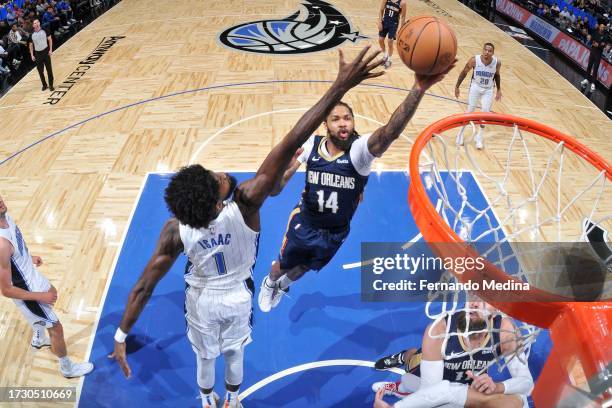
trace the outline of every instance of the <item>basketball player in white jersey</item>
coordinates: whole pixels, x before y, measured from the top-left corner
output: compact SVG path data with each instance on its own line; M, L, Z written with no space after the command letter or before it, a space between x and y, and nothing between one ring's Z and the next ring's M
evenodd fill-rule
M429 325L423 333L422 348L408 350L383 358L376 362L376 369L387 369L400 366L405 364L407 371L397 383L387 382L374 383L372 387L377 393L374 408L388 408L392 407L383 400L384 395L393 395L402 399L392 406L396 408L416 407L461 408L465 407L482 408L528 408L527 397L533 389L533 380L524 355L517 359L518 336L517 329L511 319L496 312L494 308L474 296L470 296L472 301L468 302L465 308ZM496 384L485 369L496 359L504 355L511 378ZM471 356L452 356L473 349ZM459 333L472 332L466 336Z
M144 271L130 293L127 306L115 337L115 349L110 357L117 359L127 377L131 374L126 358L125 339L151 295L157 283L168 271L182 251L188 259L185 277L187 283L185 307L189 339L197 356L197 381L200 388L203 407L216 408L218 398L213 391L215 378L215 360L220 354L224 354L226 393L223 408L240 407L238 391L243 378L243 349L251 340L252 299L254 288L251 276L256 259L260 227L259 209L278 184L296 152L317 128L331 109L340 101L344 94L364 80L380 76L384 72L372 72L384 63L383 58L373 61L380 51L366 56L369 47L365 47L353 62L346 63L340 50L340 65L337 79L324 95L297 123L287 135L268 155L253 178L242 183L233 191L236 183L234 178L225 173L216 173L195 165L184 168L173 176L165 192L165 200L172 215L163 228L154 253Z
M460 85L468 74L470 70L473 70L472 78L470 84L468 103L468 112L473 112L479 103L483 112L490 112L493 99L493 92L494 84L497 89L495 96L495 101L500 101L502 96L501 87L501 80L500 76L501 62L498 58L494 56L494 45L491 43L485 43L481 55L477 55L471 58L461 72L457 81L455 91L456 98L460 97ZM484 125L480 125L475 140L477 149L481 150L484 148L483 135ZM465 126L463 126L458 134L456 142L458 146L463 144Z
M0 290L3 296L12 299L31 326L34 332L31 342L31 346L38 349L47 346L51 346L51 351L59 358L60 371L63 376L68 378L79 377L87 374L93 370L93 364L88 362L80 363L75 363L68 357L64 337L63 328L52 307L57 299L57 291L50 283L37 269L43 263L40 257L30 255L26 244L19 228L8 214L6 204L0 196ZM49 331L50 340L45 334L45 328Z

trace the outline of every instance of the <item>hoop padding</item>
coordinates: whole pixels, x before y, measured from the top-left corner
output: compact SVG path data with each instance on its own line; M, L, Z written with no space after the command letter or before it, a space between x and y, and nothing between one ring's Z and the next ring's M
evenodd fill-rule
M587 379L600 373L612 359L612 348L607 337L612 330L612 302L577 302L533 287L530 291L509 291L492 297L492 292L483 291L479 293L483 299L501 311L523 322L549 329L553 345L550 356L543 369L533 395L537 407L555 407L569 380L568 370L579 359ZM605 175L608 180L612 182L612 167L604 158L573 138L550 127L531 120L505 114L477 112L453 115L442 119L428 126L417 138L411 151L409 167L411 178L408 194L409 205L415 221L425 240L438 255L446 257L477 257L476 251L459 237L440 215L429 198L420 176L420 158L423 151L435 134L459 127L472 124L478 125L482 124L512 127L546 138L556 143L561 143ZM502 282L513 280L521 283L490 262L486 262L482 271L471 270L461 274L450 271L461 281L481 282L487 280ZM455 243L458 245L444 245L436 246L436 243Z

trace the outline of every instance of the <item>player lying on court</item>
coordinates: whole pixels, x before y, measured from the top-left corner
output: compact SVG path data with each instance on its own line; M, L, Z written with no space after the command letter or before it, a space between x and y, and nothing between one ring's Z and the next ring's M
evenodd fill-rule
M204 407L216 408L218 397L213 391L215 379L215 360L222 352L225 362L226 397L223 407L239 407L238 391L243 379L244 348L251 340L252 299L254 288L251 276L256 259L260 227L260 207L280 181L295 153L348 91L366 79L380 76L384 72L373 72L385 62L381 59L374 61L379 52L367 54L369 47L365 47L352 63L346 63L341 50L338 76L331 87L313 107L305 113L293 128L267 156L254 177L237 186L234 178L225 173L216 173L195 165L184 168L173 176L165 192L165 200L172 216L164 225L155 250L145 269L129 295L128 302L115 337L114 351L109 357L117 359L126 376L130 377L131 371L126 359L125 339L152 294L157 283L169 270L182 251L188 258L185 277L187 283L185 307L188 329L187 334L197 357L197 379Z
M493 308L481 301L472 301L467 303L467 308L449 315L429 325L423 334L422 349L410 349L379 359L375 364L376 369L383 370L395 367L405 366L407 372L397 383L389 382L374 383L372 387L377 393L374 408L387 408L391 406L383 400L383 395L394 395L403 399L392 406L397 408L410 407L445 407L449 408L470 407L491 407L500 408L528 407L527 398L533 388L533 380L524 356L516 357L517 351L517 329L510 318L497 314ZM487 373L487 369L497 357L504 356L512 378L496 384ZM447 340L446 347L443 351L445 336ZM452 356L462 352L464 356ZM477 332L467 335L460 333ZM467 352L472 352L471 358Z
M501 78L500 74L501 62L498 58L494 56L494 45L491 43L484 43L482 54L472 57L461 72L458 78L455 89L455 97L459 98L461 84L470 71L473 71L469 89L468 102L468 112L474 112L478 104L483 112L490 112L493 101L493 94L494 84L497 89L495 96L495 101L500 101L502 96L501 87ZM484 148L484 140L483 135L484 125L481 124L475 137L476 148L480 150ZM465 125L459 131L456 141L457 145L463 145L464 141L464 135Z
M290 214L286 232L281 247L278 262L274 262L269 273L262 282L258 300L259 308L266 313L278 305L283 295L288 291L291 284L302 277L309 270L320 270L329 263L349 233L351 220L356 211L369 176L373 160L381 156L400 135L415 112L427 89L443 79L455 64L451 64L443 73L431 76L415 74L415 82L409 94L393 114L388 123L369 135L360 136L355 129L353 112L350 106L343 102L336 104L326 117L323 123L328 132L326 136L312 136L303 146L300 154L287 170L274 194L278 194L302 164L306 163L306 183L300 202Z
M67 350L64 337L63 327L53 310L53 306L58 297L56 289L37 269L43 262L39 256L31 256L19 228L8 214L6 204L0 196L0 290L3 296L12 299L31 326L34 331L30 346L39 349L46 346L51 346L51 351L59 358L60 371L63 376L68 378L79 377L87 374L93 370L93 366L90 362L74 363L67 355ZM45 334L45 328L49 333L49 338Z

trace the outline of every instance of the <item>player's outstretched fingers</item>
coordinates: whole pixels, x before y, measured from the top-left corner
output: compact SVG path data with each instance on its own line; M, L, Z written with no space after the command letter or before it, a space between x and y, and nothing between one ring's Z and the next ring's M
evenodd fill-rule
M339 59L340 65L341 65L345 64L345 61L344 54L341 48L338 49Z
M370 63L374 58L382 53L382 51L381 50L377 50L369 55L363 60L363 64L366 65Z
M371 70L383 65L385 61L385 59L384 58L380 58L371 64L366 67L366 70L371 71ZM380 51L379 52L380 54Z
M365 46L354 60L354 62L362 61L364 56L369 50L371 46L369 44Z

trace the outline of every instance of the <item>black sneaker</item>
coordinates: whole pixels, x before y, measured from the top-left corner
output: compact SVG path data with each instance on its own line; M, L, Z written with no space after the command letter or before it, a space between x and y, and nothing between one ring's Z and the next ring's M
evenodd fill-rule
M47 85L43 85L42 87L42 91L44 91L48 89Z
M375 366L375 370L387 370L392 368L401 367L404 363L403 357L404 351L384 357L376 361Z

